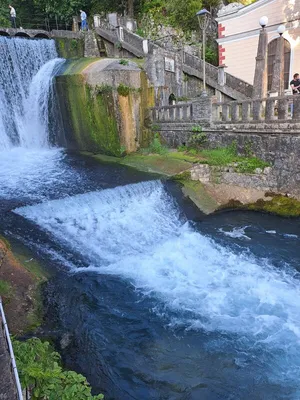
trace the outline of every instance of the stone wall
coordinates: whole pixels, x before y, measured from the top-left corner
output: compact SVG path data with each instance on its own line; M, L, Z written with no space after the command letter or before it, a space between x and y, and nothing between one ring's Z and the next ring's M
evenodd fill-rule
M191 180L198 180L203 183L223 184L255 189L265 191L279 191L277 177L273 168L269 167L264 168L264 170L258 169L254 174L239 173L235 171L234 166L218 167L220 166L211 166L204 164L196 164L191 170Z
M59 37L55 38L56 47L59 57L67 59L84 57L84 39L82 38L68 38L62 37L58 38Z
M205 132L208 138L207 147L212 148L231 146L232 142L236 142L238 151L242 155L247 155L252 154L263 160L271 163L273 167L273 175L276 179L276 183L278 191L291 193L298 196L300 193L300 132L292 134L272 133L244 132L246 133L227 131L221 131L203 127L203 132ZM189 122L185 123L171 122L166 123L160 123L155 126L155 130L159 132L162 138L167 145L174 148L187 143L190 137L196 133L192 129L198 124ZM244 181L245 186L249 183ZM225 181L229 184L233 182Z
M141 144L146 144L145 141L148 135L147 124L147 108L153 104L153 89L149 87L145 74L135 65L121 65L118 60L103 60L92 62L87 66L83 64L83 69L76 68L76 63L80 63L80 60L73 63L64 74L56 77L56 85L65 135L60 144L72 149L84 151L98 152L119 157L125 152L129 153L137 150Z

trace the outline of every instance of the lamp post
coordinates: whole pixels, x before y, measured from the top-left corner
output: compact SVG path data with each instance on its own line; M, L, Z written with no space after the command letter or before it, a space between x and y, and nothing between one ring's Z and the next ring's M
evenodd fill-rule
M198 11L196 15L197 15L200 30L202 30L202 43L203 57L202 55L203 61L203 91L201 95L203 96L207 96L206 87L206 64L205 60L206 40L206 31L209 24L209 21L211 16L210 12L205 9L201 9L203 10Z
M284 93L284 40L283 35L286 29L284 25L280 25L277 29L277 33L279 34L279 38L277 39L276 48L275 58L273 66L272 80L271 89L271 93L278 93L279 96L282 96Z
M262 28L260 31L258 45L254 78L253 89L253 98L262 98L266 97L267 91L267 53L268 39L266 29L265 29L268 23L268 17L264 16L260 18L259 23Z

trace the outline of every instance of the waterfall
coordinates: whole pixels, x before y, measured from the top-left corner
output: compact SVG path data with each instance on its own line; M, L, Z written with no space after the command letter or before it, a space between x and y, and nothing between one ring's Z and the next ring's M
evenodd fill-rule
M49 107L53 93L51 82L54 75L63 60L58 58L54 41L45 39L39 40L31 40L19 38L10 38L0 37L1 60L0 65L0 151L6 149L13 147L34 148L44 148L49 147L49 138L50 134L49 127Z

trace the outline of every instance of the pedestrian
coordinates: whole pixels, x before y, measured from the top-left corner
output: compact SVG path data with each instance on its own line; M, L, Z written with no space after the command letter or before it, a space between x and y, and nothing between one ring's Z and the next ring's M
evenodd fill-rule
M87 22L87 14L82 10L80 10L81 26L81 31L84 31L88 29Z
M16 13L15 8L10 5L9 6L10 12L10 16L11 24L12 28L16 28Z
M295 75L294 73L293 79L290 83L290 84L293 94L299 94L300 92L300 82L299 75L297 72Z

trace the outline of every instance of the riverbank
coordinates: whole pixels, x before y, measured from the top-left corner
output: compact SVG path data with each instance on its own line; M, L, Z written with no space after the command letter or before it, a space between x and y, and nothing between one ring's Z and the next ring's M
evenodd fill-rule
M240 157L240 162L227 165L214 165L214 159L203 160L198 156L172 150L168 150L162 154L151 154L133 153L121 158L86 152L80 153L102 162L116 163L134 168L140 171L156 173L168 179L176 180L181 184L184 195L190 198L203 213L210 214L218 211L235 210L250 210L268 213L284 217L300 217L300 200L286 193L277 192L270 183L272 178L272 168L268 165L262 165L262 168L252 167L250 159ZM254 162L259 165L260 160Z
M40 264L36 258L26 249L20 246L12 246L4 237L0 237L0 295L2 296L9 328L11 333L19 336L35 329L42 323L43 316L42 297L42 285L49 278L49 274Z

